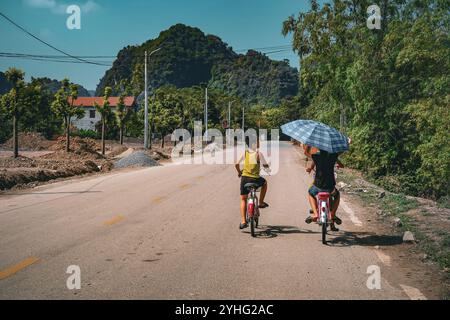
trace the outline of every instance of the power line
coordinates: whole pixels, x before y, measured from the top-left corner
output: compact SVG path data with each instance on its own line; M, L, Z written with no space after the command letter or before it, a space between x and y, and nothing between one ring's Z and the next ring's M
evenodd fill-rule
M0 52L1 57L2 56L13 57L28 57L47 58L68 58L67 56L55 55L50 55L32 54L18 53ZM117 57L115 56L96 56L92 55L90 56L75 56L78 58L84 58L103 59L113 59Z
M0 58L10 58L26 60L39 61L53 62L64 63L85 63L83 59L116 59L118 56L98 55L92 55L76 56L72 55L69 57L65 55L55 55L33 54L24 53L6 52L0 52ZM267 49L271 48L273 50L267 51L258 51L261 53L267 55L288 52L292 50L290 47L286 46L271 46L273 47L268 47L252 49L247 50ZM112 62L102 61L97 62L95 61L88 61L92 64L96 64L104 66L112 66ZM77 61L72 60L76 57Z
M4 14L4 13L0 12L0 16L1 16L9 22L24 32L38 41L55 50L61 53L66 56L84 63L95 65L104 66L110 66L104 64L93 62L83 59L77 57L63 51L59 49L39 38L18 24Z
M264 54L268 55L278 53L288 52L292 50L290 49L286 49L282 50L277 50L268 52L264 52Z
M290 49L293 47L290 45L281 45L277 46L272 46L255 48L243 49L236 50L236 52L245 52L250 50L261 51L268 51L286 49Z
M1 16L16 27L30 36L49 47L58 52L63 53L64 57L60 56L40 55L14 54L9 55L5 54L1 55L4 57L12 57L26 56L32 58L63 58L68 57L72 59L78 60L79 62L84 63L95 65L104 66L111 66L106 64L86 60L83 58L97 58L101 59L105 58L117 58L114 56L84 56L86 57L79 56L75 56L68 53L59 49L45 41L41 39L24 28L15 22L7 16L4 13L0 12L0 16ZM271 46L258 48L244 49L236 50L236 52L242 52L250 50L262 51L260 52L263 53L268 50L267 54L277 53L285 51L288 51L288 49L291 49L291 45L281 45L277 46Z
M37 61L52 62L66 63L79 64L84 64L86 63L78 61L70 60L53 59L34 57L16 57L2 56L0 53L0 58L11 58L25 60ZM104 66L111 66L113 65L108 65L104 64Z

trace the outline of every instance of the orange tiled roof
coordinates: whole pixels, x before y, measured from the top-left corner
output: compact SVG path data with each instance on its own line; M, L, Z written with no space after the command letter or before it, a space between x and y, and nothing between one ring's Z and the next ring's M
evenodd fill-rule
M83 107L90 107L94 106L94 103L96 103L101 106L101 104L102 106L104 101L103 97L78 97L74 102L74 106ZM130 96L124 98L124 102L125 106L130 107L132 107L135 103L135 97ZM110 97L108 100L110 104L111 107L116 107L118 103L119 99L119 97ZM69 100L71 102L70 97Z

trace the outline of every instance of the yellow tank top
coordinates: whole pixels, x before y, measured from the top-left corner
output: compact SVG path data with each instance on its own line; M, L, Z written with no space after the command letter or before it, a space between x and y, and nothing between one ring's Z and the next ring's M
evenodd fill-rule
M249 152L247 149L245 152L245 157L244 166L242 174L242 176L253 178L259 178L260 176L260 164L258 160L257 153L258 152Z

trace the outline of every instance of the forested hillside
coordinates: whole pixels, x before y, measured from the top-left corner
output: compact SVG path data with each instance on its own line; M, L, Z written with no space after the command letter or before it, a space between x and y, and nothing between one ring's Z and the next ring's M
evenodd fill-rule
M144 54L147 49L149 53L158 48L163 48L150 57L148 69L149 77L149 88L154 89L164 85L171 85L182 88L200 85L221 89L227 93L235 95L247 102L274 105L280 102L282 98L296 95L298 91L298 74L296 68L291 68L286 61L273 61L261 54L251 50L245 55L236 54L232 49L218 37L213 35L205 35L200 29L178 24L160 33L158 38L146 42L139 46L128 46L120 51L117 59L101 80L97 90L97 95L101 94L106 86L116 87L121 81L126 80L131 83L134 94L139 95L143 90Z

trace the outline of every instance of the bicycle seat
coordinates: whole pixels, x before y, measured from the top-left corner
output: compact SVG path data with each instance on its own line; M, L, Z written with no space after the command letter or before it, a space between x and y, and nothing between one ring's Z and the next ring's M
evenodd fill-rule
M258 184L254 183L247 183L243 186L247 189L253 189L251 188L258 189L260 186Z
M330 193L326 192L319 192L318 194L318 198L321 200L326 200L330 198Z

